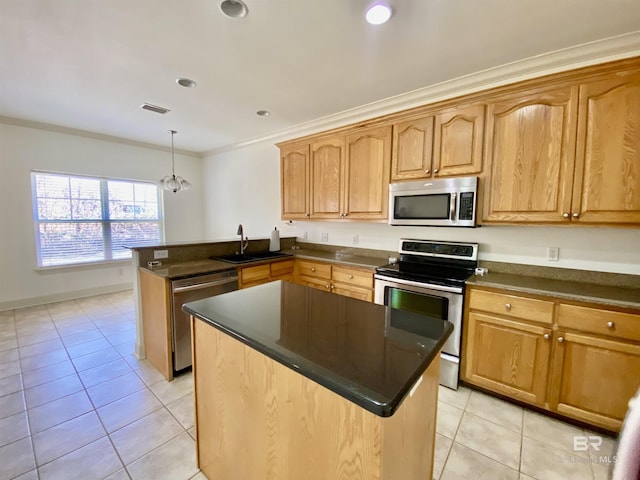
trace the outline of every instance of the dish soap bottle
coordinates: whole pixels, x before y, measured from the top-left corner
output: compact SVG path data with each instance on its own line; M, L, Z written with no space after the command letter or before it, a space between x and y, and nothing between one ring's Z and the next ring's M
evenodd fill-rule
M269 251L279 251L280 249L280 243L279 232L275 226L274 229L271 233L269 248Z

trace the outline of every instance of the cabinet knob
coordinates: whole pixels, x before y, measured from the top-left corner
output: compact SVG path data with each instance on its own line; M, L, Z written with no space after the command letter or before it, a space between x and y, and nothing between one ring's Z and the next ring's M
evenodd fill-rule
M349 279L353 279L354 278L353 275L349 275L348 277Z
M437 174L439 172L439 168L438 170L437 168L433 170L434 174Z
M573 218L579 218L579 213L577 212L575 212L572 214Z
M334 285L332 284L330 284L329 288L332 289L334 289Z
M550 338L550 334L548 333L544 333L543 337L546 341L547 340Z
M348 212L345 212L343 215L344 217L348 216Z
M428 174L432 171L430 169L426 169L425 172L427 174Z
M316 272L316 269L315 268L311 268L311 272Z
M570 217L569 213L564 212L562 216L565 218L569 218Z
M511 304L510 303L506 303L505 306L506 310L509 311L510 311L511 308Z
M306 217L310 217L310 213L308 213L307 212Z
M559 337L558 338L558 342L560 343L564 342L564 338L561 336Z
M330 289L330 285L328 284L326 285L325 286L326 289Z
M614 322L610 321L608 322L607 323L607 327L610 328L614 328L615 325Z

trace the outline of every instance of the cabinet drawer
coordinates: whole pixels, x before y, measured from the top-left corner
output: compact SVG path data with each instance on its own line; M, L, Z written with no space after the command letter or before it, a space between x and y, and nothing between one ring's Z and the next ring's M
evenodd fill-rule
M366 301L373 302L373 292L371 289L351 288L344 286L336 286L331 290L335 293L341 295Z
M241 269L241 280L242 284L246 284L265 280L268 281L270 276L270 271L269 264L260 265L251 267L246 267Z
M594 308L563 304L558 305L558 325L562 328L569 328L597 334L611 336L622 339L640 341L640 315L612 311Z
M471 289L469 304L471 309L495 313L511 317L515 317L545 324L552 324L554 303L552 302L534 299L519 296Z
M339 266L333 266L332 279L336 282L366 288L373 288L373 272L368 271Z
M287 274L291 274L293 272L294 264L294 260L286 260L288 261L275 262L270 264L270 268L271 276L278 276Z
M331 265L327 264L309 261L301 260L298 265L298 272L300 276L303 276L319 278L329 280L331 279Z

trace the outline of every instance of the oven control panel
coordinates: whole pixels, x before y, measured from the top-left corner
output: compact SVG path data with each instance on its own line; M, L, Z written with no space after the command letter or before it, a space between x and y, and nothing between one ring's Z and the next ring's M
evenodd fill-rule
M477 254L478 244L468 244L410 239L401 239L400 246L400 253L419 255L434 256L449 258L456 258L474 260L477 258Z

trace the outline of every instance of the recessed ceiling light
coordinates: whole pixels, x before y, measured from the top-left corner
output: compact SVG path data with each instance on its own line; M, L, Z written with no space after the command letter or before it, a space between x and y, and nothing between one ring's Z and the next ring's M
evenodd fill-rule
M260 110L256 112L257 115L262 117L266 117L270 116L270 112L266 110Z
M180 85L184 87L190 88L197 87L197 83L193 80L186 78L179 78L175 81Z
M245 17L248 13L248 9L246 5L240 0L223 0L220 4L220 8L225 15L232 18L241 18Z
M383 2L375 2L368 8L366 12L365 17L368 23L375 25L383 24L389 20L391 16L392 12L391 7L387 4Z

